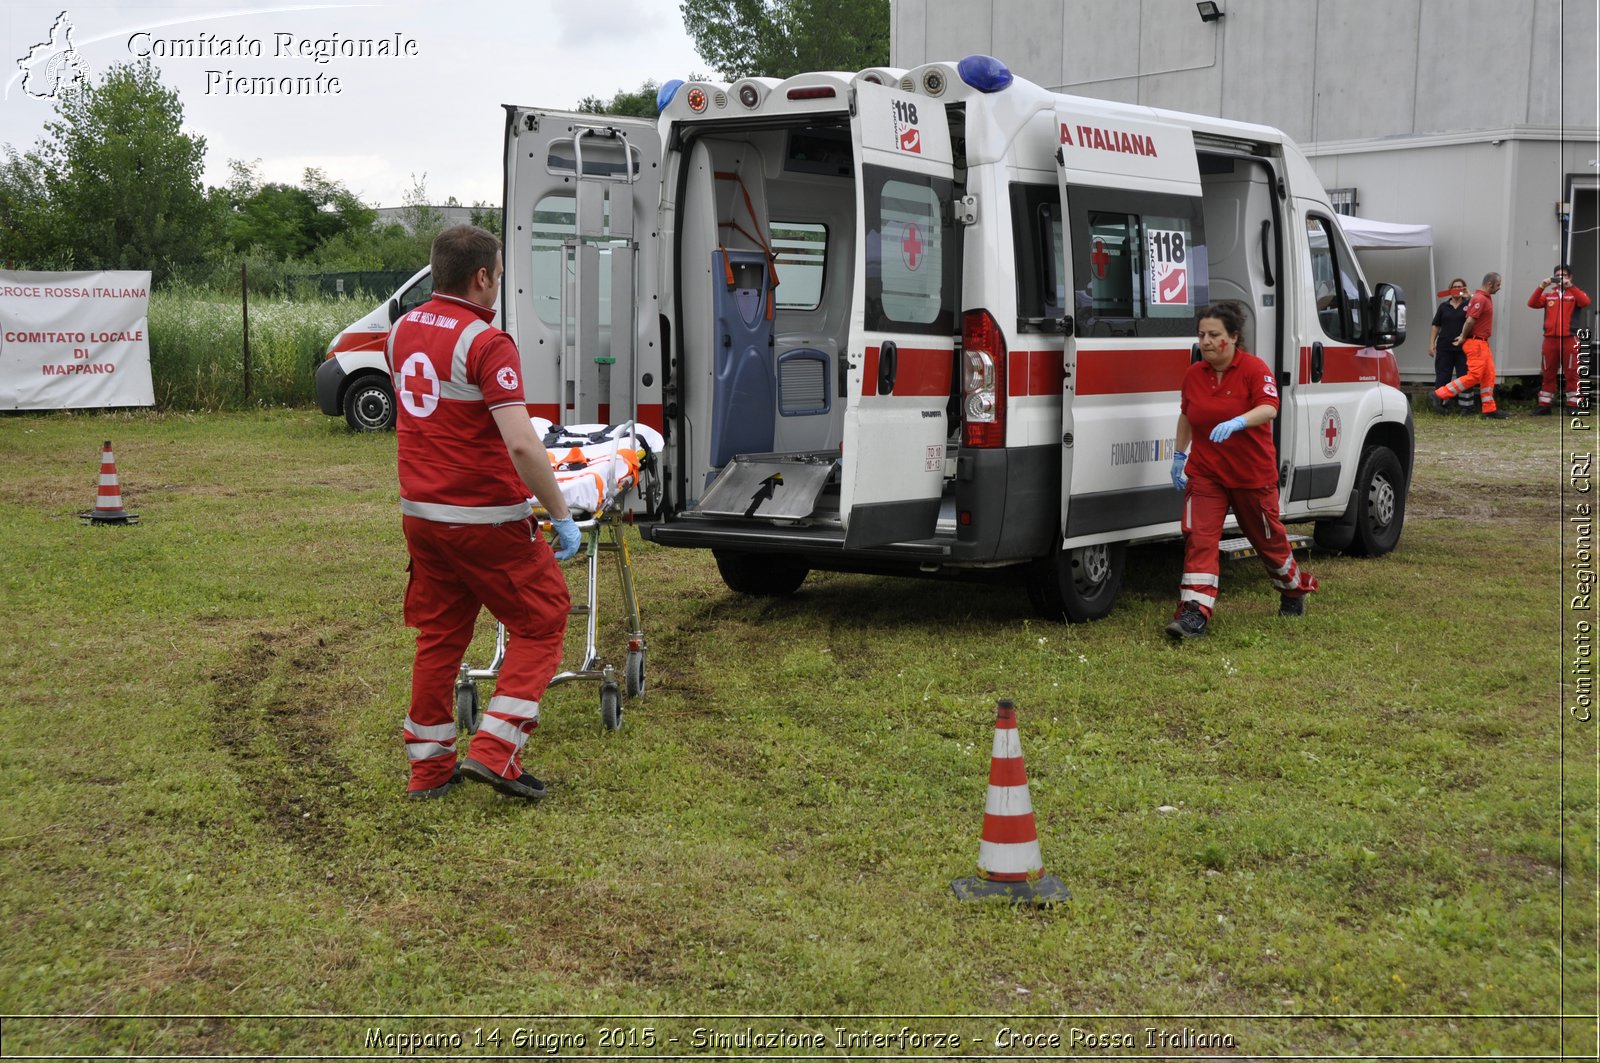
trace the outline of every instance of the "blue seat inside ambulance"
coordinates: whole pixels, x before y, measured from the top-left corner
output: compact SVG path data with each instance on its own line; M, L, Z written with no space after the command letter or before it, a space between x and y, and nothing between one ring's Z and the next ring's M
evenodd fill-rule
M774 422L777 405L777 383L773 353L774 327L769 305L771 295L769 261L764 251L716 250L713 254L715 278L731 278L731 283L713 282L716 349L714 365L710 460L713 468L722 467L739 454L772 452L774 445Z

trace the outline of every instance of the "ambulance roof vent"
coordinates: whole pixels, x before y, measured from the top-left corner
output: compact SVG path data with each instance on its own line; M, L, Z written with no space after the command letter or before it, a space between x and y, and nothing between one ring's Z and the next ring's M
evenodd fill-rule
M728 101L728 97L726 93L722 91L716 91L713 96L713 103L716 108L721 109L726 108Z
M991 93L1003 90L1012 84L1013 76L1004 63L992 56L981 54L974 54L961 59L957 65L957 71L963 82L981 92Z
M915 81L911 76L907 76L901 79L899 87L902 91L909 92L914 92L916 87Z

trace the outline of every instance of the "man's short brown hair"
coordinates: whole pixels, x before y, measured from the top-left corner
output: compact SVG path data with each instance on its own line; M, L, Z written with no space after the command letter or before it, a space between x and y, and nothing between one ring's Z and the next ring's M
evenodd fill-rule
M502 249L501 241L491 232L471 224L461 224L442 230L434 240L431 247L431 267L435 291L456 295L463 295L472 278L479 269L488 269L491 276Z

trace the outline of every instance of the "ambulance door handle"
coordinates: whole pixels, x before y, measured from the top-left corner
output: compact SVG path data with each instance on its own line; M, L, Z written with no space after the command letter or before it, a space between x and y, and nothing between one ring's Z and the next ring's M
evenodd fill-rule
M897 374L897 345L892 341L885 341L882 345L879 352L877 383L877 394L882 395L892 394Z
M1318 383L1322 381L1324 362L1324 350L1322 342L1313 342L1311 349L1311 383Z
M1272 266L1273 262L1270 220L1263 220L1261 224L1261 247L1264 284L1269 287L1275 286L1275 278Z

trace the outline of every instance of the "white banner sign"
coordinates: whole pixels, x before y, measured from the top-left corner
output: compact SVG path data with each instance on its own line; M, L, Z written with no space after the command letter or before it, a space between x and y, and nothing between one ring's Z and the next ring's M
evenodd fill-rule
M151 274L147 271L39 272L0 270L0 409L30 410L154 405L148 341L148 302Z

